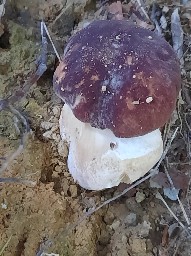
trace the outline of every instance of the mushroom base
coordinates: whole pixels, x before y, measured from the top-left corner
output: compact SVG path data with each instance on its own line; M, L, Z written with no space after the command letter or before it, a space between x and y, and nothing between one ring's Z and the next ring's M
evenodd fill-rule
M118 138L108 129L102 130L92 127L88 124L80 121L74 116L69 106L65 104L60 117L60 130L62 139L67 141L69 145L68 166L69 170L75 181L77 181L81 187L91 190L100 190L117 186L120 182L131 183L137 180L146 174L159 160L163 152L163 143L160 130L158 129L143 136L128 138Z

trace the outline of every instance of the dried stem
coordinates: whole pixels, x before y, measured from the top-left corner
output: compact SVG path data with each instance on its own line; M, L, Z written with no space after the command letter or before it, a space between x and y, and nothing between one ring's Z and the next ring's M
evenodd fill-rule
M21 133L20 143L17 149L7 158L5 158L5 160L3 164L1 165L0 170L0 174L2 174L7 168L10 163L23 151L25 142L27 138L29 131L30 133L30 128L28 123L25 117L17 110L10 104L7 104L7 110L8 110L15 115L14 116L18 118L21 122L24 127L25 130L22 134L20 130L19 131L20 135Z
M186 232L190 237L191 235L191 234L189 230L187 228L178 218L170 208L164 199L159 192L157 192L156 197L162 201L170 213L179 224Z
M9 178L10 177L6 178L0 178L0 183L13 183L22 184L27 186L32 187L36 186L37 183L36 182L24 179L15 177L13 178Z
M12 236L12 234L8 239L4 245L1 249L0 252L0 256L3 255L6 248L11 240Z
M51 43L55 53L60 63L61 59L55 46L49 32L47 27L45 23L42 21L41 24L41 31L44 27L44 31L45 30L48 37Z
M179 203L181 209L183 213L185 219L188 225L189 227L190 225L190 221L185 210L183 205L181 201L180 200L179 196L177 194L177 199ZM174 186L173 182L168 171L166 167L164 167L165 172L169 181L170 185L173 191L174 190L175 192L176 188Z

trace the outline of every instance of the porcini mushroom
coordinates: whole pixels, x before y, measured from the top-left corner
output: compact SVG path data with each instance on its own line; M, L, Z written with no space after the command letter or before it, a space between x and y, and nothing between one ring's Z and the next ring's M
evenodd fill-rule
M174 109L181 82L179 62L172 48L165 40L149 30L137 26L125 20L103 20L95 21L74 35L69 41L61 61L54 74L54 88L56 92L65 102L60 119L61 136L69 142L68 168L73 177L82 187L92 190L99 190L116 186L121 182L131 183L143 176L155 165L160 158L163 151L163 144L160 129L169 119Z

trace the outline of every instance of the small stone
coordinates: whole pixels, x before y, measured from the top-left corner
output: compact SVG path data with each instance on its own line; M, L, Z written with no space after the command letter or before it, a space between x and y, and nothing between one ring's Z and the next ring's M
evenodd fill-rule
M51 122L55 124L56 123L58 123L58 118L54 116L51 116L49 120Z
M77 197L77 186L75 185L70 185L70 188L69 188L71 195L71 197Z
M62 188L65 196L66 194L67 196L67 194L69 187L69 183L67 179L63 179L62 184Z
M3 209L7 209L7 204L5 203L1 203L1 208Z
M61 111L59 107L58 106L54 106L52 110L52 111L55 117L56 116L58 118L59 118Z
M114 214L112 212L108 211L104 217L104 220L107 225L111 225L113 222L115 218Z
M127 236L126 235L122 235L122 242L123 244L127 244Z
M153 249L153 246L151 240L149 239L148 238L146 242L147 246L147 250L150 251L154 250Z
M53 133L52 135L52 139L56 142L58 143L60 140L60 135L58 134Z
M168 6L164 6L162 10L162 12L167 13L169 12L169 10Z
M65 173L64 171L64 177L69 178L71 177L70 173L66 171Z
M152 251L153 251L154 255L158 255L158 251L157 247L154 247Z
M107 246L110 240L110 237L108 233L104 230L102 230L101 233L101 235L99 239L99 243L103 246Z
M64 141L60 141L58 144L58 153L61 157L66 158L68 155L68 149L67 145Z
M142 192L138 191L136 194L136 202L139 203L140 203L145 200L145 194Z
M60 173L62 172L62 169L58 164L55 168L55 172Z
M140 224L139 222L138 227L138 236L141 237L145 238L149 236L149 233L152 228L151 225L152 224L148 221L142 221L144 222Z
M51 122L44 121L41 123L41 127L46 130L48 130L52 128L55 124Z
M136 226L137 222L137 215L135 213L131 213L128 215L127 216L124 221L124 222L130 226Z
M59 130L59 125L57 124L55 124L51 129L52 132L55 132Z
M58 173L54 171L53 170L52 177L53 178L58 178L59 177L59 173Z
M146 239L143 239L135 237L131 237L130 239L130 243L133 253L137 253L138 254L143 253L143 256L145 252L146 254Z
M129 199L128 197L125 203L125 204L127 208L130 212L137 212L138 210L139 207L140 209L140 205L138 205L134 197L130 197Z
M50 139L52 139L52 131L45 131L47 132L43 133L43 137Z
M121 221L118 220L114 221L110 227L114 230L115 230L120 226L120 222Z

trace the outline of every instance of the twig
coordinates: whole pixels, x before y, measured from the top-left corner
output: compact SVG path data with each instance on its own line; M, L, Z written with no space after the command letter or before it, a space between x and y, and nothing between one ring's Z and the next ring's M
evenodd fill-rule
M189 190L191 182L190 171L189 172L189 183L187 191L187 199L188 209L191 216L190 200L188 196L189 192ZM191 148L190 143L189 134L187 134L187 146L188 156L190 160L191 158Z
M164 147L166 145L168 138L168 136L167 136L169 133L171 126L171 121L169 121L169 122L165 124L163 135L163 141Z
M182 130L183 128L183 122L180 112L181 114L180 106L181 106L179 98L178 97L177 106L177 114L180 121L180 133L183 138Z
M11 178L12 177L8 178L10 177L6 178L1 178L0 176L0 183L14 183L21 184L32 187L36 186L37 182L32 181L20 178L15 177Z
M24 127L25 130L22 134L20 131L21 136L20 141L20 143L17 149L7 158L5 158L5 160L1 167L0 168L0 174L2 174L7 168L10 163L23 151L25 142L27 138L28 133L30 132L30 128L28 123L25 117L17 110L10 104L7 104L7 109L16 116L20 120Z
M179 240L176 245L175 251L174 252L172 256L176 256L179 248L181 244L181 241Z
M58 52L59 51L57 51L52 39L49 32L47 27L45 23L44 22L43 20L41 23L41 30L44 28L46 32L46 34L47 34L49 39L51 43L55 53L60 63L61 59L59 55Z
M4 252L10 241L12 237L12 234L8 239L4 245L1 249L0 252L0 256L3 255Z
M156 12L157 6L156 8L156 3L153 3L152 7L151 18L151 19L155 25L156 30L158 35L161 36L162 36L162 31L156 18Z
M185 219L188 225L189 227L190 225L190 221L187 215L183 205L182 202L181 202L179 197L177 193L177 199L179 203L181 209L183 213ZM169 173L166 167L164 165L164 169L170 184L171 188L171 189L175 191L176 189L174 186L173 182Z
M142 2L141 4L141 0L135 0L136 1L138 6L141 10L144 15L149 22L150 20L150 19L147 13L144 8ZM134 2L134 0L132 1Z
M164 199L159 192L157 192L156 197L157 198L161 200L164 204L168 210L174 218L179 224L186 232L190 237L191 235L189 231L183 223L181 222L170 208Z

